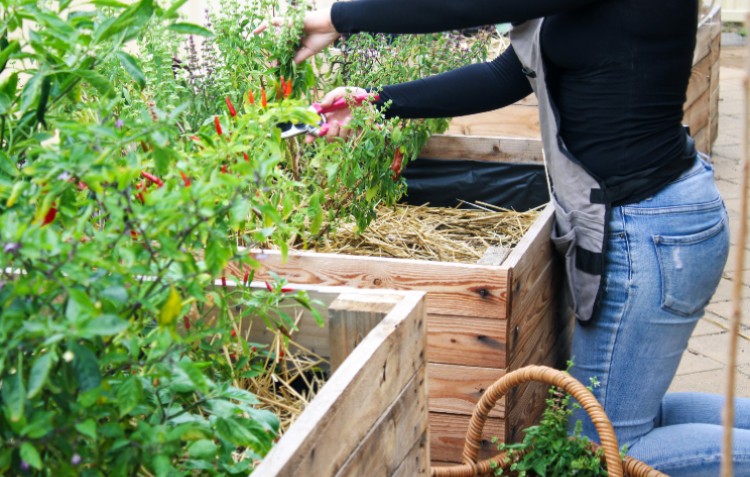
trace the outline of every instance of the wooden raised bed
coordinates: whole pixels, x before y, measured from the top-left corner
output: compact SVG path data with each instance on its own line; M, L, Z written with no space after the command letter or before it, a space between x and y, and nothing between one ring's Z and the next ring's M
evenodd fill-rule
M307 290L311 297L326 303L328 319L325 327L319 327L310 316L303 316L294 337L295 342L324 357L331 357L333 366L337 368L302 413L283 435L252 474L265 477L288 477L306 475L325 477L360 477L364 475L376 475L384 477L429 476L429 452L427 430L424 293L357 290L322 287L299 287ZM255 326L250 339L255 342L269 342L271 334L262 326Z
M685 104L683 122L688 125L700 151L710 153L718 133L719 73L719 65L721 30L721 8L717 3L699 21L696 48L694 53L693 66ZM495 111L452 119L447 135L470 136L529 138L536 139L540 138L540 130L536 99L533 95L515 104Z
M277 252L265 251L261 269L255 275L260 280L270 279L273 272L287 279L292 286L300 284L351 287L365 289L417 290L426 292L430 449L432 464L460 463L465 434L474 405L486 388L506 372L530 364L561 365L566 357L570 335L569 321L558 318L558 293L561 271L549 239L554 213L548 206L504 261L496 265L465 264L291 251L286 262ZM523 428L535 423L544 407L545 387L533 386L515 390L493 412L487 426L482 456L494 455L496 449L490 440L493 436L506 441L520 440ZM541 158L539 141L493 138L489 146L483 137L472 147L466 147L473 139L440 136L432 139L428 150L442 144L449 153L424 155L434 159L449 158L480 159L486 146L491 151L516 151L524 161ZM242 271L229 268L226 275L242 276ZM464 147L461 156L452 156L450 150Z

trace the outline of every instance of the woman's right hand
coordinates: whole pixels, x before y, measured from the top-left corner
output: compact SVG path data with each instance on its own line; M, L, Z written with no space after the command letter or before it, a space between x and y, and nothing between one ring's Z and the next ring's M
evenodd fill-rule
M331 18L331 12L330 8L307 12L303 21L303 35L301 39L301 45L294 58L294 62L298 64L308 58L316 54L332 43L339 37L339 33L334 28ZM275 17L269 21L271 25L278 27L283 27L288 21L283 17ZM258 34L266 30L269 26L269 22L265 21L253 31L253 34Z
M353 104L349 101L346 107L329 112L325 114L327 130L323 137L330 141L338 137L346 138L353 132L347 126L351 119L352 113L351 109ZM324 108L329 107L337 100L342 98L346 99L356 95L367 95L368 93L365 89L354 87L339 87L329 91L319 103ZM316 136L309 136L305 139L308 143L315 140Z

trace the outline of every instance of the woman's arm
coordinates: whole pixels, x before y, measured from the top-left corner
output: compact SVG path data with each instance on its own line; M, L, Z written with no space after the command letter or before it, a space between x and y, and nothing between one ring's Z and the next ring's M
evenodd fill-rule
M522 72L522 66L511 45L506 51L491 62L474 64L434 76L413 81L384 87L380 93L380 104L390 100L392 105L385 111L388 117L396 116L405 118L453 117L498 109L513 103L529 95L532 91L528 80Z
M342 33L354 33L362 31L377 33L427 33L509 22L517 23L578 8L584 5L607 0L357 0L336 2L332 5L330 18L337 32Z

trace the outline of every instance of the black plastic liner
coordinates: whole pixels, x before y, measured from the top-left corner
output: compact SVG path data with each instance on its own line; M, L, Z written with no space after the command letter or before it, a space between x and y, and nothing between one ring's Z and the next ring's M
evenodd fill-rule
M548 203L549 197L544 169L542 164L499 163L481 161L459 160L439 160L420 158L408 164L403 174L407 182L407 196L401 201L413 205L422 205L426 203L438 207L454 207L460 205L460 200L468 203L482 202L521 212Z

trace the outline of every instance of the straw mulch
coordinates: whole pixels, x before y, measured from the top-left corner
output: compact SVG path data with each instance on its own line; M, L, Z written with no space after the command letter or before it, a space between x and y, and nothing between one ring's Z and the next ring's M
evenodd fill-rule
M490 248L510 249L515 246L538 216L539 209L523 212L517 212L481 203L471 205L473 209L445 208L422 206L399 205L391 208L384 207L378 210L377 217L364 232L358 233L355 225L344 225L316 246L316 251L364 256L402 258L447 262L475 263L481 259Z

